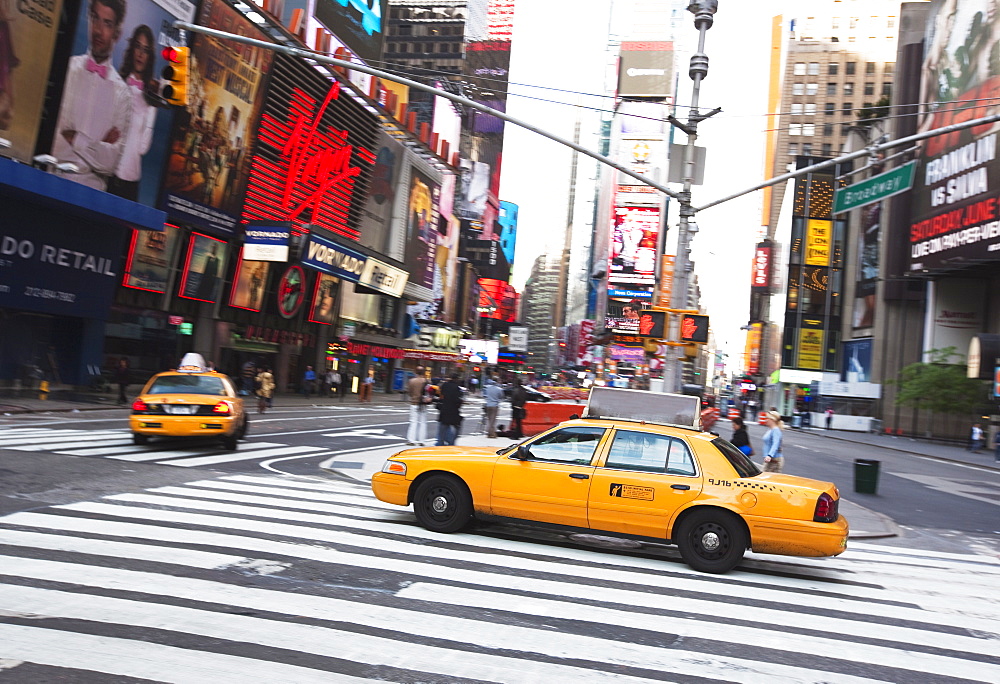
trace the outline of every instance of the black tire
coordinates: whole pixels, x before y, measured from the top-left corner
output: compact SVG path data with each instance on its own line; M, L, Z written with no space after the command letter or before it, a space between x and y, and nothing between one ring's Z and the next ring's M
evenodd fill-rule
M222 442L223 448L229 451L236 451L238 448L238 431L230 435L222 438Z
M746 530L733 514L718 510L693 511L682 522L673 540L678 547L685 562L692 568L700 572L716 574L726 573L737 565L742 559L748 543Z
M132 438L134 445L145 445L149 443L149 436L142 434L137 433L133 433Z
M245 415L244 418L238 431L237 436L238 439L243 440L246 436L248 432L249 427L249 423L248 419Z
M457 478L446 475L433 475L421 482L417 489L413 499L414 511L419 523L428 530L444 533L454 533L466 528L472 520L473 508L471 498L465 485Z

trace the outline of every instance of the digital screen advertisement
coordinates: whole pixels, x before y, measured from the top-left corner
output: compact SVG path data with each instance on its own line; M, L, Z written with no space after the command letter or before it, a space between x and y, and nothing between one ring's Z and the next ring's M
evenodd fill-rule
M610 259L608 282L618 284L646 285L651 286L655 283L656 254L660 225L660 212L658 208L646 207L615 207L611 240Z

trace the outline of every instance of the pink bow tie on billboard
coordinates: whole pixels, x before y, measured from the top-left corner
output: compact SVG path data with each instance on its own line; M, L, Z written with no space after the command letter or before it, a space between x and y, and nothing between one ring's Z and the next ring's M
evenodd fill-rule
M143 91L144 85L142 80L130 75L127 79L127 84L136 88Z
M97 64L92 58L88 58L86 66L87 71L97 74L103 79L107 78L107 74L108 66Z

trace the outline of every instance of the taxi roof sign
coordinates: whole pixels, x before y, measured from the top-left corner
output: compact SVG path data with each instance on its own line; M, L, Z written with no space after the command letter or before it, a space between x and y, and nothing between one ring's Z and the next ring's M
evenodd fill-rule
M700 399L696 396L672 394L610 387L592 387L584 417L618 419L700 429Z
M204 373L209 371L208 365L201 354L192 352L188 352L183 356L176 372Z

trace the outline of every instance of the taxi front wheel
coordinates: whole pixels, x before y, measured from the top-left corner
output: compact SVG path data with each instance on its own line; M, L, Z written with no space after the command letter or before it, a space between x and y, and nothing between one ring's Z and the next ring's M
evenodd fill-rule
M747 544L747 533L740 523L732 514L722 511L705 510L693 512L682 521L679 532L674 541L678 546L682 557L687 564L697 571L716 574L726 573L738 564L743 557Z
M429 477L418 486L413 501L415 514L419 523L428 530L444 533L458 532L468 526L472 517L472 503L471 498L464 484L456 478L445 475L435 475Z

